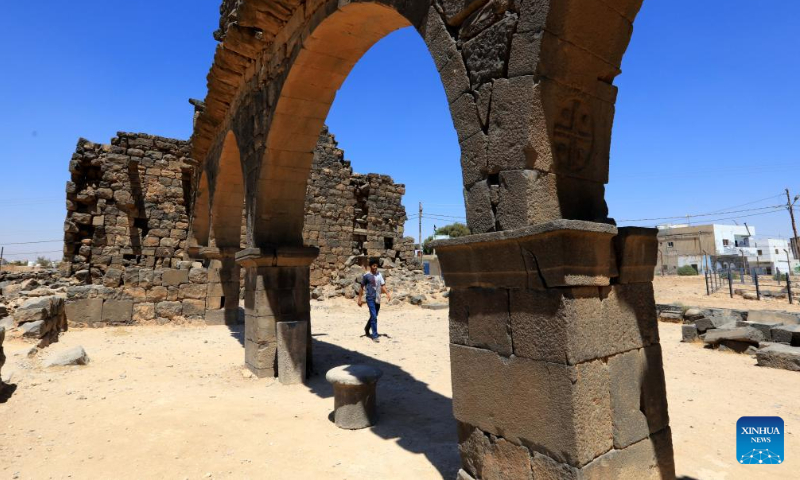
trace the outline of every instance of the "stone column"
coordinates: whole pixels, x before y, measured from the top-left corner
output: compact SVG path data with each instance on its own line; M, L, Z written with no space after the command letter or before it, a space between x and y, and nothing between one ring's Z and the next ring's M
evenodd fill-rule
M652 282L657 244L654 229L618 229L611 225L571 220L560 220L516 230L478 235L440 242L436 245L446 282L450 288L450 334L454 413L459 425L459 445L463 469L459 474L462 479L511 478L541 478L570 479L593 478L637 479L674 478L674 464Z
M201 247L198 254L209 261L208 272L209 270L207 293L206 323L212 325L234 325L239 323L240 271L240 267L236 262L235 255L239 249L235 247Z
M310 315L309 267L318 254L318 249L313 247L280 247L276 249L258 248L249 248L236 253L236 261L246 269L245 276L245 361L249 369L259 377L274 377L278 376L277 363L277 322L310 322L307 331L307 370L311 370L311 338Z

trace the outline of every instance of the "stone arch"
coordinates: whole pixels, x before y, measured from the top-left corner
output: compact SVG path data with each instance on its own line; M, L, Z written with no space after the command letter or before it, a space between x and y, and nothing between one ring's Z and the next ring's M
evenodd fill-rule
M211 214L211 224L216 248L238 248L241 243L242 214L244 202L244 182L239 149L234 131L228 131L224 138L219 157L211 200L212 209Z
M204 168L200 175L195 191L192 208L192 213L191 230L189 238L189 249L198 249L209 245L211 218L210 197L208 176ZM196 256L196 251L192 256Z
M461 150L461 162L468 224L475 235L436 245L446 282L450 287L450 332L454 414L459 423L462 479L492 478L502 472L518 478L674 478L671 438L651 282L658 252L654 230L616 227L609 217L605 200L617 75L642 0L381 0L370 2L225 0L205 109L197 119L193 144L196 158L203 159L230 129L237 132L246 182L248 247L235 256L245 268L245 360L258 376L278 375L278 344L302 346L301 339L280 337L288 332L307 331L306 358L310 359L310 329L280 328L281 323L310 321L308 266L318 252L302 245L303 199L314 145L337 89L363 52L390 31L410 24L423 36L441 76Z

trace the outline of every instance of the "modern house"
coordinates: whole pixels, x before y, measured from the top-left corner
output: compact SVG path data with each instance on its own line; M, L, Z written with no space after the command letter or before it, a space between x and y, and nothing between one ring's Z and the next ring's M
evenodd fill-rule
M736 270L746 269L769 275L778 272L794 271L800 264L793 254L789 240L783 239L757 237L755 227L748 226L712 224L695 226L683 225L659 226L659 257L657 261L657 272L674 275L681 266L691 265L700 273L710 270L723 270L730 267Z

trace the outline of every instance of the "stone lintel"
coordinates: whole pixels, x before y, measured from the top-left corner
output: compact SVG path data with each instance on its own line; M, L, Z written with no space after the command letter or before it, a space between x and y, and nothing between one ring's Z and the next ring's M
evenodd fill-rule
M540 289L577 286L607 286L617 273L613 240L618 228L609 224L572 220L557 220L525 228L470 236L434 242L434 246L440 259L446 283L451 287L473 287L523 289Z
M309 267L320 253L318 247L288 247L261 247L247 248L236 253L236 262L245 267Z

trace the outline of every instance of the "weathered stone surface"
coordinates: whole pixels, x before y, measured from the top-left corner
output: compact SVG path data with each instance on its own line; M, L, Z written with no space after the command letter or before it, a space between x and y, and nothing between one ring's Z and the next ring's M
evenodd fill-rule
M697 327L694 325L682 325L682 342L695 342L700 340Z
M619 275L615 281L622 284L652 282L658 255L657 229L634 227L622 227L618 229L618 233L614 240L615 253L617 261Z
M582 468L576 468L570 465L558 462L547 456L539 453L534 453L531 464L533 473L535 479L539 478L563 480L601 480L610 479L637 480L641 479L652 480L675 479L675 470L670 428L666 428L650 437L621 450L615 449L609 451Z
M29 299L22 303L17 309L14 314L15 321L19 324L41 320L46 320L63 314L64 310L64 298L57 296L48 296L44 297L38 297Z
M512 442L528 441L550 451L560 460L581 466L612 447L612 429L608 371L604 362L596 361L574 366L558 365L516 357L504 358L491 351L451 344L451 353L454 411L457 420L473 425L488 433L502 436Z
M172 319L176 317L181 316L183 311L183 305L181 302L173 301L166 301L155 304L155 310L157 317L163 317L168 319Z
M488 0L442 0L442 7L446 21L449 25L456 26L462 22L473 12L482 6Z
M205 300L186 299L182 301L182 315L186 317L203 317L205 314Z
M152 320L156 318L155 307L155 303L138 303L133 305L133 309L132 320L135 322L142 322Z
M488 479L498 479L533 480L531 468L530 453L528 449L492 435L485 434L476 428L472 428L472 433L464 440L460 442L459 448L462 458L463 470L472 474L475 478Z
M306 362L308 330L308 322L277 322L277 345L278 367L278 377L280 382L287 385L292 384L303 383L306 376Z
M763 322L741 321L737 321L736 324L737 327L750 327L754 328L758 330L763 334L766 341L772 341L772 336L771 329L784 325L779 322Z
M608 368L611 385L611 402L613 422L614 447L620 449L639 441L668 426L669 422L666 400L666 390L660 345L654 345L643 349L635 350L611 357L608 361Z
M771 329L771 333L772 341L783 343L787 343L793 346L800 346L800 325L783 325Z
M737 321L736 317L726 316L710 316L706 317L700 318L695 321L695 325L700 333L704 333L711 329L729 328L734 327Z
M168 269L163 271L162 278L162 285L167 286L175 286L187 283L189 282L189 270L182 270Z
M67 320L70 322L82 323L90 325L102 321L103 298L89 298L85 299L67 302L65 308Z
M512 347L509 308L509 291L502 289L489 289L471 288L469 289L453 289L450 296L451 312L451 323L455 325L464 325L466 336L462 338L456 338L456 343L490 349L506 357L512 354Z
M503 76L512 36L517 20L517 15L507 11L502 20L487 28L475 37L463 43L463 53L471 84L476 87L492 80Z
M504 231L434 242L442 267L445 280L450 287L476 287L526 289L537 289L576 286L606 286L616 274L616 266L613 260L612 238L617 229L609 225L569 220L558 220L508 232Z
M658 343L658 332L651 284L615 285L609 288L591 287L537 291L511 291L511 325L513 333L515 354L522 357L572 365L588 360L605 357L625 351Z
M102 321L108 323L116 323L120 324L125 323L131 323L133 312L133 302L126 300L106 300L103 305L102 312Z
M711 329L705 334L704 341L706 344L717 345L722 341L734 341L743 342L758 346L759 342L765 341L764 335L759 330L749 327L735 327L731 328L723 328Z
M779 344L773 344L759 349L756 352L757 365L761 366L796 371L800 371L800 348L796 347Z
M82 346L78 346L58 352L55 352L43 361L43 366L48 367L60 366L81 365L87 365L89 362L89 358Z
M42 338L48 331L49 324L48 324L43 320L38 320L31 322L27 322L23 324L19 327L24 337L37 338Z
M704 317L704 314L702 310L698 308L689 308L683 313L683 318L688 321L695 321L699 319Z
M326 380L333 385L334 395L334 419L337 426L344 429L357 429L366 428L373 425L377 422L377 409L376 386L382 374L382 370L366 365L344 365L329 370L326 374Z
M777 311L759 310L750 310L748 314L747 320L752 322L767 323L778 322L787 325L800 324L800 315L793 313Z

